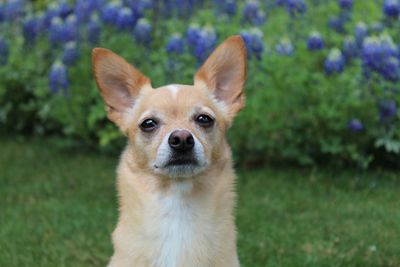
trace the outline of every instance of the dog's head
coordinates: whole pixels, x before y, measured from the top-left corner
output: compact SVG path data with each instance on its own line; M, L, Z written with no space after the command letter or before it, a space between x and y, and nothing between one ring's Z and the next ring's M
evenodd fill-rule
M245 62L246 58L244 44L240 36L233 36L220 45L209 57L194 77L194 85L185 85L175 84L153 89L149 79L119 56L108 50L100 48L93 49L93 61L94 75L100 92L105 102L108 118L116 124L129 139L129 152L134 153L135 163L143 170L168 177L192 177L204 171L211 166L215 158L221 155L225 141L225 132L235 115L244 105L243 87L245 79Z

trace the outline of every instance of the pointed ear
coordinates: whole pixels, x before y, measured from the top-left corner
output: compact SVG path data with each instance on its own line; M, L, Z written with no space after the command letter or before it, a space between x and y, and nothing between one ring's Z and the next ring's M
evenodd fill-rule
M231 37L226 40L211 54L195 76L195 85L201 86L204 85L211 91L216 99L224 103L228 110L230 117L232 117L244 107L244 101L243 86L245 81L246 71L246 52L244 43L241 37L237 35Z
M109 50L101 48L94 48L92 54L92 59L93 71L97 86L105 103L108 118L123 130L124 115L126 115L127 110L133 106L141 90L142 89L147 86L151 88L150 80L122 58Z

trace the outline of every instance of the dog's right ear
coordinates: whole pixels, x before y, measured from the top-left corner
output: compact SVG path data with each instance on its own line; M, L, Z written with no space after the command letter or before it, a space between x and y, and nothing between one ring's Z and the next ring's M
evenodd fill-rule
M127 110L133 106L141 90L146 87L151 87L150 80L139 71L127 62L121 57L109 50L101 48L94 48L92 54L93 73L100 93L106 105L107 117L124 131L124 117L126 114Z

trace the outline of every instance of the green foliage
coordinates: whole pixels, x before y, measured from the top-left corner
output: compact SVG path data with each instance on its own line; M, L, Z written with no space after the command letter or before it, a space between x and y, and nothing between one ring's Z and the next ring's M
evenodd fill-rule
M324 71L324 62L329 51L310 52L306 46L307 35L314 30L319 30L328 48L341 47L344 36L327 27L327 17L340 11L335 0L318 5L312 4L317 1L308 1L309 9L305 15L292 20L283 7L268 14L268 22L260 28L263 32L266 48L261 60L252 59L248 63L248 75L246 85L246 107L239 115L229 133L229 138L238 161L243 164L261 164L267 162L279 163L288 162L303 165L315 165L321 163L330 163L340 166L351 164L365 169L371 162L399 167L400 141L399 113L389 124L381 125L376 95L383 100L387 86L380 81L363 79L361 63L358 59L347 65L344 73L327 76ZM8 33L11 50L8 64L0 68L0 132L34 134L57 137L55 144L64 147L85 146L111 152L120 151L125 141L114 125L107 121L102 101L92 76L91 57L92 46L83 42L79 44L81 57L76 64L68 68L70 84L68 93L52 94L48 88L48 78L50 66L61 54L61 49L50 45L47 39L43 37L33 46L27 46L18 34L12 36ZM153 28L151 46L145 47L134 41L131 35L108 26L102 26L102 36L99 46L108 48L121 55L152 79L153 88L170 83L190 83L198 65L194 57L188 51L182 55L168 55L164 48L170 33L177 32L184 34L188 24L194 22L200 25L214 25L220 41L232 34L237 34L243 29L250 29L250 25L242 24L240 11L235 17L217 16L210 4L197 11L191 18L182 20L174 17L157 20L157 15L150 11L144 15L151 20ZM350 35L356 22L369 18L367 23L382 20L381 7L375 2L355 1L353 20L346 24L346 30ZM281 38L288 36L296 46L293 56L277 55L273 48ZM358 118L364 125L364 131L355 133L348 130L347 125L352 118ZM37 1L35 8L42 8L47 1ZM400 102L398 93L395 101Z

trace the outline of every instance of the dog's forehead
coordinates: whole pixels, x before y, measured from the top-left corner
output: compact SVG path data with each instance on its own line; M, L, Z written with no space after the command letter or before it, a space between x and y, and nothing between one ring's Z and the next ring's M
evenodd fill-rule
M156 106L161 109L165 109L178 108L183 109L198 106L206 105L212 102L210 98L207 91L201 89L191 85L172 84L157 88L151 91L146 97L146 101L149 105Z

